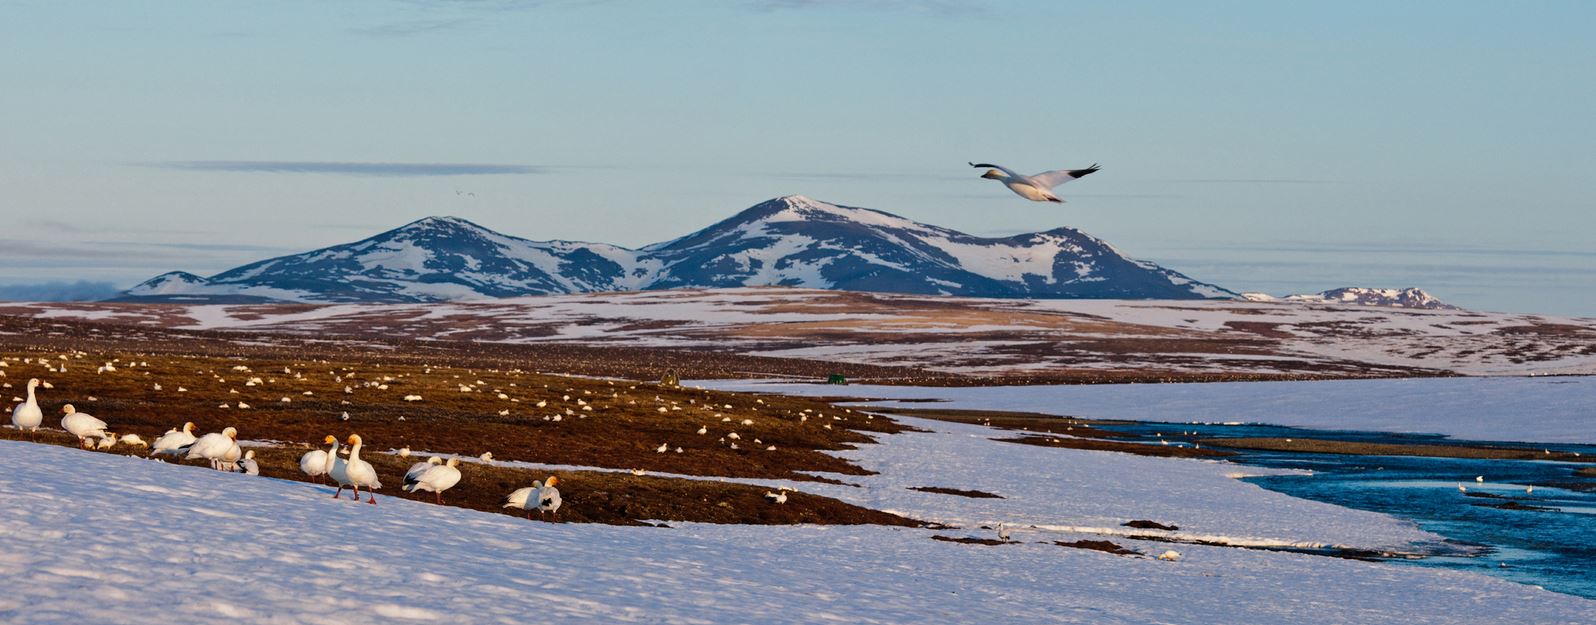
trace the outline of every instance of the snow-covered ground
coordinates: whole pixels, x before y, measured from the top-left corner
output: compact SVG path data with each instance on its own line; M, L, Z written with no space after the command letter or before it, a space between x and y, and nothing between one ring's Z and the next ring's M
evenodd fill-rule
M834 396L839 394L884 399L941 399L936 407L1039 412L1066 416L1176 422L1250 422L1324 429L1443 434L1463 440L1514 441L1549 443L1596 443L1596 377L1451 378L1182 384L1072 385L959 388L851 385L847 386L721 381L695 383L726 390L744 390Z
M926 431L879 436L880 443L841 453L880 475L841 477L857 486L796 483L806 491L964 527L940 531L881 527L683 526L663 528L531 523L511 517L390 498L375 506L330 498L330 488L49 446L0 441L0 623L366 623L370 622L921 623L1596 623L1596 603L1466 572L1223 547L1174 545L1184 556L1179 563L1062 548L1050 541L1105 537L1152 555L1172 546L1118 537L1125 519L1150 519L1182 526L1171 536L1261 544L1339 544L1362 547L1402 547L1434 537L1390 517L1291 498L1233 479L1234 464L1016 445L992 440L1009 434L977 426L908 419ZM991 546L937 542L932 535L995 537L976 523L1016 524L1015 543ZM1004 499L978 499L905 490L912 486L937 486L997 492Z

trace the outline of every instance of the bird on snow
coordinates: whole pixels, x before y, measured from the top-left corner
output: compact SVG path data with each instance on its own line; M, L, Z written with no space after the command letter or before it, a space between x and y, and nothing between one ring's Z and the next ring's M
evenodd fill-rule
M222 464L230 461L225 458L237 449L236 437L237 431L232 427L226 427L222 432L206 434L187 445L178 448L177 453L183 455L184 459L196 459L203 458L209 461L213 469L221 470Z
M300 470L311 478L316 478L319 483L321 477L329 473L339 445L337 439L331 435L327 435L324 439L324 444L331 444L331 448L327 450L321 450L317 449L309 451L302 456L299 462Z
M1003 523L999 523L997 527L997 531L999 539L1006 542L1010 541L1010 529Z
M186 422L181 430L174 428L169 430L154 442L151 450L151 454L176 454L178 449L195 442L196 436L192 433L196 426L191 422Z
M419 474L413 477L407 477L402 488L408 492L414 493L420 490L427 490L435 493L437 504L443 504L441 493L457 484L461 478L461 474L458 468L459 461L458 457L451 457L447 462L441 465L431 465Z
M1029 176L1023 175L1000 165L990 164L979 164L971 162L971 166L977 168L990 168L980 178L998 180L1016 194L1031 201L1061 203L1065 202L1055 195L1052 189L1062 184L1098 171L1100 167L1095 164L1088 168L1072 170L1065 169L1048 171Z
M359 435L351 434L345 442L351 446L349 458L336 460L330 473L340 485L333 498L339 498L343 489L351 486L354 490L353 498L358 501L360 486L366 486L370 504L376 504L373 490L382 487L373 465L359 457L363 442Z
M78 412L72 404L63 405L62 411L65 415L62 419L61 424L64 429L78 438L80 442L80 448L88 448L88 438L103 438L107 436L105 429L108 425L103 421L87 413Z
M43 414L37 402L35 390L40 384L40 380L33 378L27 383L27 398L25 402L16 406L12 412L12 425L20 431L25 429L31 432L36 432L43 420Z

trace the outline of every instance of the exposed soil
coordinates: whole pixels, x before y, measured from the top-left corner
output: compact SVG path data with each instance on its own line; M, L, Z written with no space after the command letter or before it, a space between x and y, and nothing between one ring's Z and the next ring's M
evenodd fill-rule
M1123 556L1144 555L1139 551L1129 549L1110 541L1104 540L1088 540L1084 539L1070 542L1060 541L1054 541L1053 544L1063 547L1099 551Z
M940 535L934 535L930 538L939 541L966 544L989 545L999 545L1008 544L1009 541L1005 541L996 539L987 539L971 537L951 537Z
M1509 510L1534 511L1560 511L1559 508L1525 504L1515 501L1509 501L1503 503L1493 504L1479 503L1471 504L1475 506Z
M774 504L764 499L765 488L744 484L599 471L542 471L476 463L461 463L462 482L442 495L446 505L504 514L524 515L524 511L502 508L502 498L511 491L557 474L564 504L555 519L532 513L532 520L637 525L652 521L692 522L734 524L869 524L915 526L925 525L900 516L848 504L834 499L789 490L786 504ZM309 447L247 447L255 451L262 477L315 484L330 497L337 486L326 479L316 483L298 470L298 459ZM422 457L401 458L395 455L362 451L362 457L376 468L384 487L377 492L378 505L391 496L434 503L433 493L407 494L400 489L403 473ZM0 428L0 438L76 447L76 439L61 431L40 431L34 436ZM142 456L148 450L118 446L102 453ZM192 465L197 470L210 470L205 460L183 461L164 456L170 462Z
M1133 520L1122 524L1121 526L1139 529L1154 529L1168 531L1178 531L1180 527L1173 525L1167 525L1148 520Z
M970 498L991 498L1002 499L1002 495L976 490L969 490L941 487L909 487L908 490L965 497Z
M1596 462L1596 457L1584 456L1568 452L1476 445L1451 445L1354 442L1307 438L1290 438L1258 437L1243 438L1205 439L1200 442L1205 445L1243 449L1348 455L1444 457L1478 459L1550 460L1573 462Z
M1076 438L1037 436L1023 436L1025 437L993 439L999 441L1047 447L1119 452L1145 456L1193 458L1219 458L1237 455L1236 453L1218 450L1170 445L1159 445L1111 441L1086 438Z
M1096 425L1118 423L1110 420L1091 420L1028 412L960 409L926 408L889 408L885 409L865 409L897 415L960 423L983 425L1000 429L1049 433L1062 433L1076 436L1102 438L1127 438L1135 435L1092 427ZM869 401L861 398L850 401Z
M1584 467L1576 470L1575 475L1583 477L1596 477L1596 467Z

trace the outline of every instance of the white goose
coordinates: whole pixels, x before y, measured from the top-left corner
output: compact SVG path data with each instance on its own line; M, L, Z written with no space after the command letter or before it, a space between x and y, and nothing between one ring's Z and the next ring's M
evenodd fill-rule
M218 433L210 433L176 450L186 459L208 459L213 469L220 469L223 458L236 449L236 429L230 426Z
M242 459L237 465L234 471L240 473L251 475L259 475L259 466L255 458L255 450L247 450L244 454Z
M65 415L62 419L61 424L64 429L78 438L80 442L80 448L88 449L89 444L87 440L92 437L103 438L107 436L105 429L108 425L103 421L86 413L77 412L72 404L63 405L62 411Z
M149 447L149 444L136 434L128 434L122 435L118 442L123 445L137 447Z
M151 454L177 454L179 449L195 442L198 438L192 433L196 426L191 422L186 422L180 431L174 428L169 430L155 441L152 445Z
M13 426L20 431L25 429L31 432L36 432L43 420L43 414L37 402L35 390L40 384L40 380L33 378L27 382L27 398L25 402L16 406L12 412L11 418Z
M1088 168L1073 170L1064 169L1048 171L1029 176L1023 175L1000 165L990 164L978 164L971 162L970 166L978 168L991 168L980 177L1000 181L1016 194L1031 201L1061 203L1065 202L1053 193L1052 189L1062 184L1086 176L1101 169L1095 164Z
M526 518L530 520L530 512L534 509L538 509L540 514L552 511L556 512L562 503L558 489L553 486L559 482L557 476L549 476L547 483L540 481L534 481L532 486L518 489L506 496L502 501L502 508L516 508L525 510Z
M382 487L374 467L368 462L360 459L359 454L362 448L363 442L360 436L356 434L351 434L346 441L351 447L348 459L340 462L335 462L333 473L335 478L340 480L340 487L339 492L335 493L335 498L339 496L344 485L348 485L354 489L354 499L358 501L360 486L366 486L369 498L368 503L376 504L373 490ZM342 472L342 479L338 477Z
M413 481L431 468L442 464L443 460L437 456L433 456L424 461L414 463L407 471L403 479L403 481L407 484Z
M403 488L408 492L414 493L423 490L434 492L436 496L436 502L442 505L441 493L457 484L461 478L461 473L458 468L459 461L458 457L451 457L445 464L429 467L413 478L407 477Z
M331 448L327 450L312 450L302 455L299 465L302 472L320 482L322 477L330 472L339 445L337 439L331 435L327 435L324 439L324 444L331 444Z

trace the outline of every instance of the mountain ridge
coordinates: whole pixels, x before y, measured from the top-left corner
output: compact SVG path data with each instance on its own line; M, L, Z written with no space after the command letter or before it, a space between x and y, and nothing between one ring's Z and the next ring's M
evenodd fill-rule
M1105 242L1068 226L1003 238L978 237L874 209L845 206L794 195L767 200L687 235L633 249L611 244L561 240L537 241L500 233L455 215L425 217L358 241L253 262L207 277L172 271L138 284L118 299L126 301L187 301L414 302L490 299L528 295L698 287L789 286L842 290L1019 298L1203 299L1236 297L1233 292L1124 255Z

